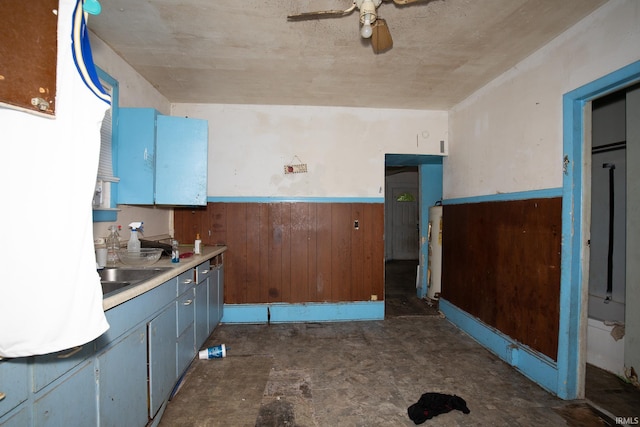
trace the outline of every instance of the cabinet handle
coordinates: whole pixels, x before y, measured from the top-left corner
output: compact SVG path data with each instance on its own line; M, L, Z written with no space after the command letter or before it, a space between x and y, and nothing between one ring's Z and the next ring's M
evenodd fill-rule
M200 273L205 274L209 273L210 269L206 269L208 270L202 270L202 272Z
M193 279L186 279L184 282L184 284L191 284L193 281Z
M0 400L1 402L4 398L5 400L6 394L2 392L0 392L0 393Z
M70 357L76 354L82 350L83 348L83 346L78 346L76 347L75 347L68 353L62 355L58 355L57 358L61 359L65 359Z
M193 300L191 299L184 301L183 304L184 306L188 306L188 305L192 304Z

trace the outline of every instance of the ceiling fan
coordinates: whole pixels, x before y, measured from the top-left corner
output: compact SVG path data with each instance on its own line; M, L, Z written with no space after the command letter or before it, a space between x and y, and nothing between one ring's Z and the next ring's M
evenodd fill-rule
M358 9L360 14L361 34L362 38L371 39L371 44L373 49L376 54L385 52L393 46L392 38L388 27L385 20L378 17L377 9L383 1L390 1L388 0L353 0L353 4L345 10L330 10L300 13L286 16L289 21L298 21L314 19L339 17L351 14L354 10ZM391 0L396 4L403 5L416 2L422 0Z

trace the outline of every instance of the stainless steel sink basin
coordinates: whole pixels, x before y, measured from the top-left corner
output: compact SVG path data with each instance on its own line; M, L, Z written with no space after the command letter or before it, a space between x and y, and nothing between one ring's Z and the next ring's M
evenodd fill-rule
M166 271L171 269L171 267L132 268L123 268L105 268L98 271L101 281L104 296L123 290L128 287L150 279Z

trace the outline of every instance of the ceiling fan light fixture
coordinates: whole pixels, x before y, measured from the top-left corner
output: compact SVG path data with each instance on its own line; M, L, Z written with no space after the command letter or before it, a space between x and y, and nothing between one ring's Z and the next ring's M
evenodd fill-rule
M373 32L372 25L377 18L377 14L376 9L382 1L380 0L360 0L355 2L359 8L360 12L360 23L362 24L361 33L362 38L370 38Z
M372 36L373 30L371 24L371 20L368 14L365 18L365 20L361 29L361 34L362 38L369 38Z

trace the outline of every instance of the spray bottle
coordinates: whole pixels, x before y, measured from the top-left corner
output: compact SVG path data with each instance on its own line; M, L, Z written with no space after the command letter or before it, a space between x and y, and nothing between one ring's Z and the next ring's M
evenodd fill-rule
M143 222L132 222L129 226L131 229L131 234L130 238L128 242L127 249L130 252L140 252L141 244L138 238L138 231L142 232L142 226Z

